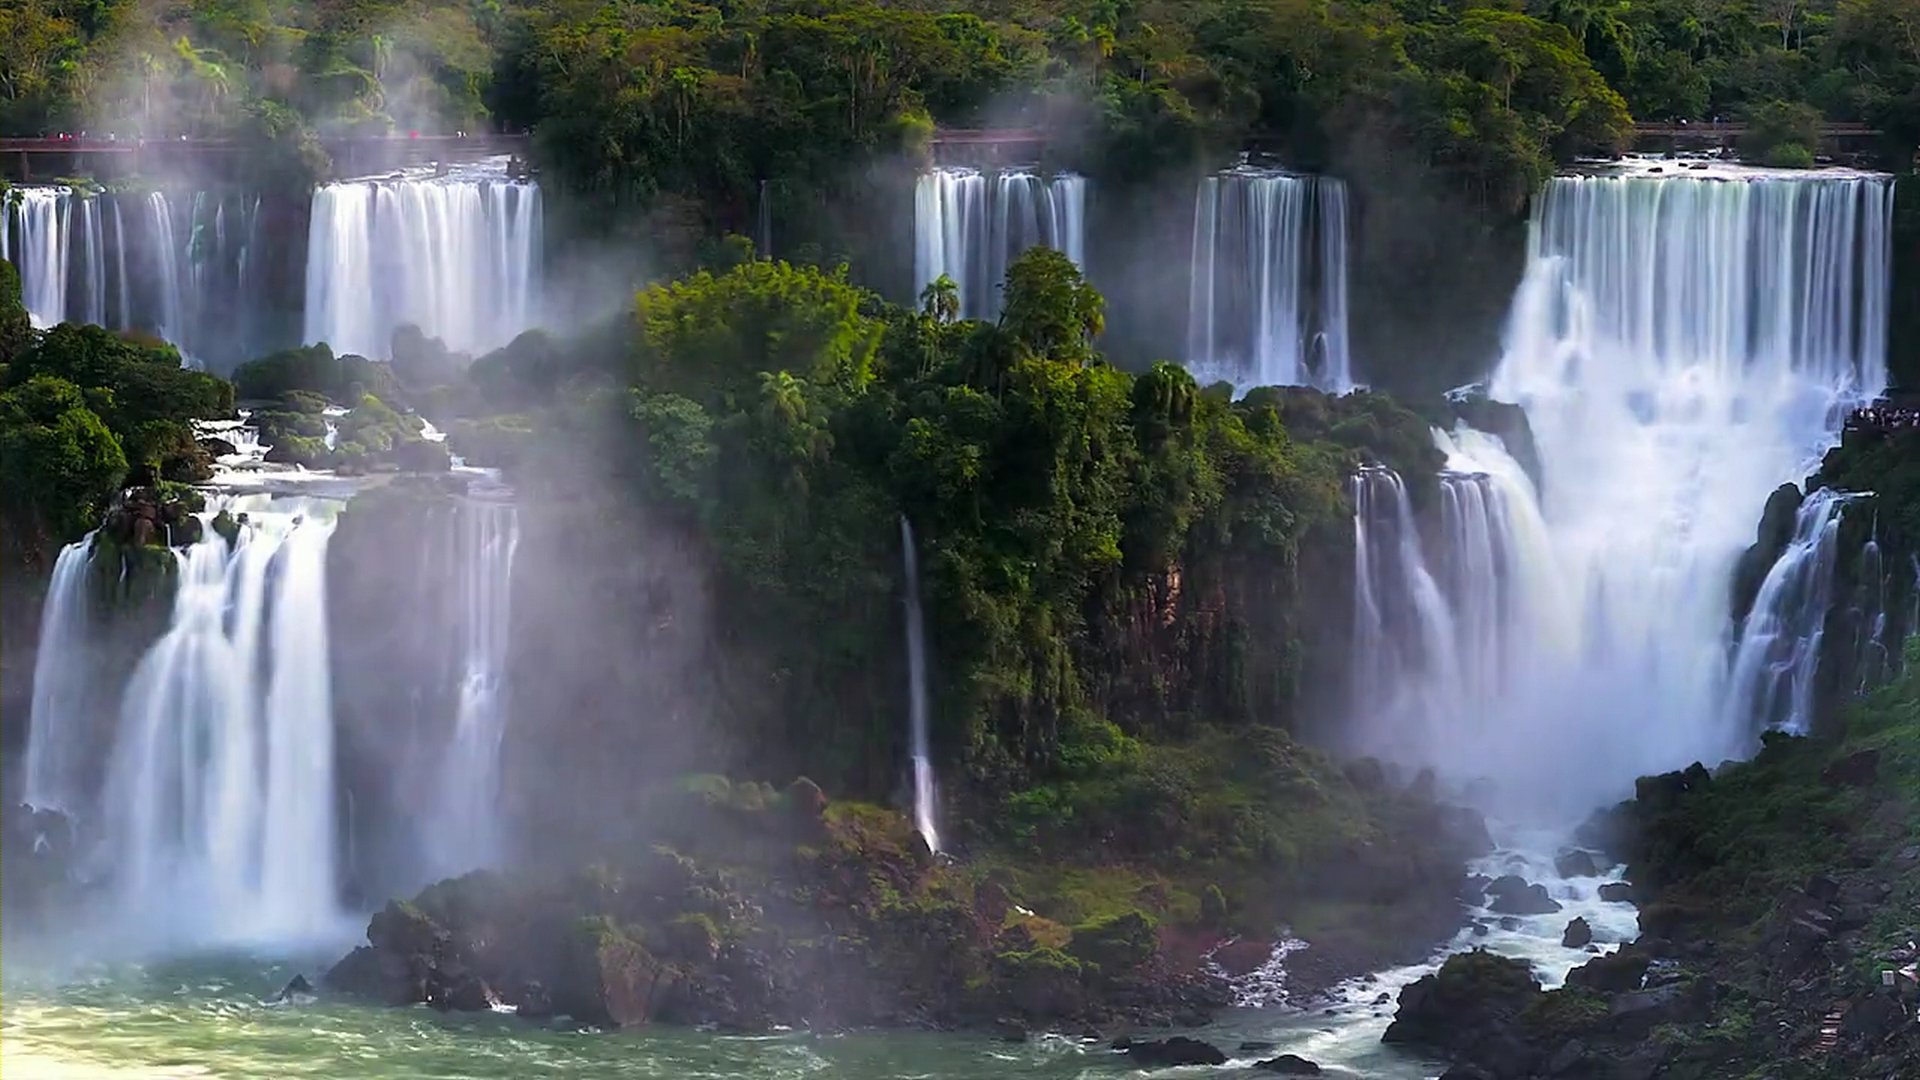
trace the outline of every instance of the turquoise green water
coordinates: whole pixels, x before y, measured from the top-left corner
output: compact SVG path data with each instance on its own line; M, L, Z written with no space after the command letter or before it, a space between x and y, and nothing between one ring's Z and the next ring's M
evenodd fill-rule
M298 971L313 976L321 965L227 958L97 970L56 980L8 968L0 1004L0 1074L8 1080L159 1077L360 1078L367 1080L483 1080L536 1077L788 1080L792 1078L867 1080L987 1080L991 1078L1079 1078L1140 1075L1102 1044L1049 1035L1016 1045L981 1036L911 1033L729 1037L670 1027L630 1033L587 1033L541 1029L509 1015L442 1015L425 1008L384 1009L328 1000L291 1004L265 1004ZM1377 1041L1386 1021L1369 1008L1350 1008L1335 1016L1276 1010L1240 1010L1199 1034L1232 1054L1243 1039L1272 1040L1278 1050L1239 1055L1228 1068L1169 1070L1168 1077L1241 1073L1258 1057L1296 1051L1329 1066L1329 1075L1397 1080L1432 1077L1438 1070L1388 1050Z

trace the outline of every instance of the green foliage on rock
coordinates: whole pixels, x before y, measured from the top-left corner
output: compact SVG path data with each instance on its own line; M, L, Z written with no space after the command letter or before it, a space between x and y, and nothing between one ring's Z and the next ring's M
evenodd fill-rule
M1819 146L1820 130L1823 118L1819 110L1809 105L1782 101L1769 101L1756 106L1746 115L1749 129L1741 148L1746 155L1769 166L1788 168L1808 168L1814 164L1814 150Z
M1082 962L1094 965L1104 974L1115 975L1137 968L1153 957L1158 950L1155 920L1136 910L1097 919L1074 928L1067 952Z
M98 524L114 494L123 483L197 482L210 476L211 459L194 438L190 420L230 417L233 407L233 387L217 377L181 368L179 353L170 346L89 326L62 324L41 332L0 335L18 349L0 356L0 433L6 460L0 463L0 502L4 502L11 543L36 561ZM11 290L0 289L0 323L15 325L19 320L17 277Z
M605 602L642 613L634 632L669 649L697 622L700 653L734 674L725 693L672 705L726 738L692 750L685 767L776 779L804 772L828 790L886 799L898 773L905 674L901 644L902 516L913 524L932 656L933 742L957 841L983 852L1053 850L1077 869L1055 881L1019 880L1023 893L1069 926L1131 911L1185 923L1201 916L1200 882L1218 882L1211 918L1264 929L1329 862L1395 861L1382 876L1414 894L1446 856L1405 853L1385 836L1448 830L1408 814L1393 791L1364 792L1291 737L1313 567L1352 565L1347 478L1361 460L1388 460L1420 489L1439 465L1425 421L1378 394L1329 399L1309 391L1261 390L1238 402L1167 363L1135 376L1109 365L1096 348L1105 303L1067 259L1035 250L1009 269L1004 319L960 322L936 300L917 312L889 306L830 271L759 261L696 274L637 296L625 371L569 360L582 377L533 410L451 425L458 447L492 423L524 433L509 478L539 499L539 526L566 540L604 535L613 564L673 566L671 582L605 577ZM644 738L653 710L639 705L617 718L580 718L611 738ZM741 785L710 783L702 805L746 814ZM642 560L608 507L629 504L648 531ZM680 820L688 811L657 800L632 808L638 819Z
M107 504L125 476L129 465L119 442L98 415L88 408L79 387L51 375L38 375L0 394L0 493L4 494L7 520L39 532L51 545L71 540L98 523Z
M297 411L309 411L310 399L288 394L319 395L331 401L351 406L366 394L394 396L393 368L353 354L337 355L324 343L283 350L238 366L231 379L238 398L247 401L281 401Z

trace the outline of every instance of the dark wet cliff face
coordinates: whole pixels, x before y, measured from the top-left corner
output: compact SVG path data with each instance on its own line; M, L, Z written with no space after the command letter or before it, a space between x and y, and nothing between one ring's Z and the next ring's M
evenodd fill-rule
M1892 385L1911 393L1920 392L1920 178L1910 174L1895 182L1892 246L1893 271L1888 342L1888 370Z

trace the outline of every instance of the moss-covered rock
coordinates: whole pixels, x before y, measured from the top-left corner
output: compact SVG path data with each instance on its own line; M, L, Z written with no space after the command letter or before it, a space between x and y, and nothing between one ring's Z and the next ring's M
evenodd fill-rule
M993 958L994 998L1014 1012L1030 1019L1076 1016L1084 1008L1085 992L1082 982L1083 967L1077 959L1057 949L1042 946L1019 952L1000 953Z
M323 439L327 429L326 419L318 410L311 412L274 409L258 411L252 414L251 420L257 429L262 440L271 446L293 437L313 439Z
M1139 911L1135 910L1093 920L1074 928L1067 951L1084 964L1091 964L1103 975L1123 974L1144 964L1154 956L1158 949L1155 920Z
M336 356L325 343L283 350L240 365L233 374L233 388L240 399L257 401L280 400L290 391L313 393L333 401L351 403L368 393L387 397L399 390L390 365L350 354Z
M671 971L654 959L644 946L603 916L584 918L576 923L567 941L565 959L552 988L553 1007L584 1023L614 1028L632 1028L646 1025L666 998L675 978Z
M267 462L293 464L308 468L325 468L332 462L332 453L322 438L283 435L273 442L265 456Z

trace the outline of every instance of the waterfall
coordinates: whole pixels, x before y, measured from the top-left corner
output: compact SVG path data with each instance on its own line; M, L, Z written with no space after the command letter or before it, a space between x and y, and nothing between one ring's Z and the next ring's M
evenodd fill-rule
M1226 380L1241 390L1263 385L1309 385L1337 394L1353 388L1347 324L1347 194L1343 181L1242 167L1202 179L1196 194L1190 282L1187 364L1203 382Z
M119 201L115 200L112 204L113 229L116 272L117 320L114 325L125 328L132 325L132 313L131 296L127 271L127 244L124 220Z
M81 220L79 238L83 248L81 266L83 293L82 303L77 311L69 310L66 317L92 324L104 324L106 316L106 281L104 251L103 222L98 198L76 198Z
M191 361L213 360L228 369L264 348L255 327L263 302L255 256L258 245L258 196L225 197L199 191L183 205L158 189L138 195L84 195L65 188L22 188L0 231L0 249L10 254L20 272L25 300L37 326L69 321L147 332L171 342ZM121 205L126 199L138 200L130 213ZM129 274L129 250L136 266Z
M25 765L25 802L35 807L58 809L71 815L81 812L86 804L83 770L91 723L92 692L99 673L90 660L87 576L94 534L63 548L56 560L43 607L33 679L33 691Z
M457 691L454 721L441 762L438 799L423 837L437 875L450 876L497 863L501 855L497 805L500 785L500 752L508 717L507 673L512 569L519 540L518 511L512 503L470 498L450 518L444 544L458 575L453 665Z
M305 341L330 343L335 352L387 358L394 329L410 323L455 350L475 354L503 346L534 323L539 304L542 203L537 184L507 180L503 164L484 170L327 184L313 196L306 277Z
M771 181L763 179L759 182L755 244L757 256L764 259L774 258L773 243L773 209L770 192Z
M1885 681L1898 670L1897 642L1889 643L1888 577L1878 533L1878 520L1876 516L1871 534L1862 549L1858 566L1855 597L1851 606L1855 632L1851 653L1854 663L1851 692L1861 695Z
M20 274L24 304L34 326L45 328L66 319L68 275L68 226L70 221L72 196L66 188L14 188L6 215L9 224L5 247Z
M957 284L962 318L991 320L1001 309L1000 291L1010 264L1029 247L1048 246L1063 253L1084 269L1086 178L1067 172L1046 179L1030 171L1014 170L988 176L974 169L942 168L921 175L915 189L915 295L944 273Z
M1832 597L1843 508L1854 497L1823 488L1808 495L1797 511L1794 536L1764 578L1737 642L1724 706L1726 726L1737 729L1753 723L1801 734L1811 730L1816 702L1816 678Z
M258 496L219 499L206 518L224 508L247 517L233 549L212 530L182 552L172 625L139 662L125 694L105 792L106 868L121 908L135 925L151 926L161 911L173 921L166 931L191 942L299 940L336 931L332 714L325 605L325 555L334 506L320 500Z
M1362 468L1348 483L1354 507L1355 577L1349 734L1356 750L1411 762L1444 761L1454 740L1483 725L1522 672L1525 641L1565 642L1568 634L1558 620L1553 559L1530 480L1495 437L1464 428L1451 435L1435 431L1436 444L1447 454L1447 468L1437 478L1437 522L1423 530L1402 477L1381 465Z
M910 522L904 515L900 518L903 567L905 580L906 640L908 659L910 740L913 774L913 809L916 828L930 850L941 851L936 818L937 791L930 753L930 700L928 683L924 619L922 610L916 539Z
M1355 604L1351 658L1352 709L1356 719L1393 718L1393 733L1425 741L1440 733L1430 730L1456 698L1450 692L1451 670L1446 662L1451 654L1454 628L1426 559L1411 504L1402 478L1391 470L1376 466L1362 469L1350 480L1349 491L1355 510Z
M1550 181L1534 202L1527 271L1513 301L1505 351L1489 385L1493 395L1525 407L1543 466L1539 508L1552 581L1536 580L1526 619L1513 623L1504 690L1462 721L1429 760L1470 777L1490 773L1535 795L1577 802L1606 798L1637 775L1742 753L1767 717L1749 715L1737 703L1761 642L1743 644L1749 668L1729 672L1729 580L1769 491L1803 474L1837 435L1845 411L1883 386L1892 187L1884 177L1837 171L1794 176L1718 167L1674 177L1639 163L1603 176L1564 176ZM1362 716L1360 726L1395 726L1391 718ZM1767 633L1765 615L1749 631Z
M156 330L163 339L177 343L183 340L185 329L180 252L175 241L171 209L167 198L162 192L149 193L147 200L148 249L153 262L153 279L159 290Z

